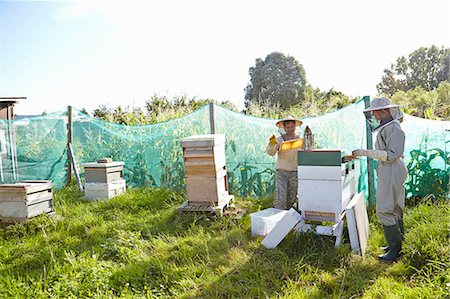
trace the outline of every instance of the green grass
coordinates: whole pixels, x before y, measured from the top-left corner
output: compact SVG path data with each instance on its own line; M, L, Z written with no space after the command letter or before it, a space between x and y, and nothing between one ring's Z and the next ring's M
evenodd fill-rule
M224 217L216 218L202 214L177 213L176 209L184 200L183 195L165 189L131 189L121 196L102 202L85 202L80 200L81 194L72 186L55 193L56 217L40 216L28 222L0 229L0 298L254 298L447 298L450 280L448 266L450 261L449 244L449 208L446 202L423 202L417 206L408 208L405 223L407 232L404 247L405 254L400 261L393 263L382 263L377 260L378 247L384 244L381 228L371 212L371 233L366 258L352 254L346 235L343 246L335 250L333 237L291 233L275 250L268 250L260 245L262 238L252 238L250 234L250 219L248 215L239 220ZM270 199L237 199L239 206L248 208L252 211L270 206Z

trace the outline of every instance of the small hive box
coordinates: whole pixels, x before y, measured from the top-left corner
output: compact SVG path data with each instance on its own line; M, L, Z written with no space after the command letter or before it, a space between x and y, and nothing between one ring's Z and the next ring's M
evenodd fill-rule
M124 162L118 161L114 162L109 158L104 158L92 163L86 163L82 164L85 170L85 199L94 200L109 199L125 192L126 187L126 183L123 177L123 170Z
M340 150L315 150L311 151L300 151L298 154L298 208L307 220L335 222L339 222L341 216L355 192L354 165L352 161L342 163L342 154Z
M269 208L264 210L263 210L250 214L251 222L251 232L252 236L265 236L270 233L270 232L276 225L285 215L289 211L273 208Z
M22 181L14 184L4 184L0 185L0 217L2 222L22 222L26 220L39 215L53 212L53 204L52 181Z
M187 194L189 203L195 203L207 205L220 205L229 199L225 153L225 134L211 134L209 135L197 135L184 138L180 142L183 149L183 154L185 166L186 184Z

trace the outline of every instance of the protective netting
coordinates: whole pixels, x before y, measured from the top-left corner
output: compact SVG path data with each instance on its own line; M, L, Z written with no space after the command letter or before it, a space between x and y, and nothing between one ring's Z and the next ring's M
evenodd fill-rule
M153 125L139 126L119 125L88 116L76 110L73 111L73 138L72 142L77 163L93 162L103 157L111 157L115 161L125 161L124 175L128 186L164 186L179 190L184 190L184 166L180 144L180 139L191 135L210 134L210 110L207 105L184 117ZM43 116L16 120L10 123L0 123L0 147L2 158L1 181L10 182L18 180L50 179L58 189L64 185L68 160L66 147L67 141L67 111ZM273 193L275 185L274 180L275 158L267 155L265 149L269 137L273 134L278 134L275 124L276 120L258 118L231 111L219 106L214 105L215 133L226 133L226 154L230 193L242 196L262 196ZM410 174L405 185L409 196L421 196L432 193L447 194L450 171L450 122L425 120L406 115L402 126L406 134L405 162ZM365 148L366 140L366 127L363 113L364 101L360 101L334 112L317 117L305 118L301 130L308 125L313 131L318 149L339 149L347 153L356 148ZM359 190L367 191L367 165L364 157L357 165L357 178ZM83 179L83 168L79 167ZM16 169L17 177L13 177Z

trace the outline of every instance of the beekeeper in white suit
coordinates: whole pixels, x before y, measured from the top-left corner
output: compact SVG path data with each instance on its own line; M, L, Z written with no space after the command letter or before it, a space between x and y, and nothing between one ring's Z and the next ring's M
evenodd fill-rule
M407 170L404 163L403 158L405 142L405 135L400 126L400 121L404 118L399 105L393 105L388 98L382 97L380 98L375 98L364 112L373 132L378 132L375 145L375 150L356 149L352 153L354 157L365 156L378 160L376 172L378 177L376 195L376 206L377 216L380 222L383 226L385 237L389 246L384 248L388 253L377 256L384 261L393 261L400 257L401 248L404 232L403 217L405 202L405 196L404 183L407 176Z

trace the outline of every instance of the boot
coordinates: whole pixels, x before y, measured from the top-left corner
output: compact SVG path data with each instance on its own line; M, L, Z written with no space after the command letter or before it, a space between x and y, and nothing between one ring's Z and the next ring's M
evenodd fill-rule
M398 223L394 224L396 225L388 226L383 226L385 237L389 245L389 250L386 254L380 255L377 257L383 261L393 261L399 258L402 255L400 255L402 239L402 235Z
M404 232L405 234L404 227L404 223L402 218L401 220L397 220L399 221L397 222L401 233L402 238L402 242L404 239ZM389 246L382 246L381 248L386 254L389 250Z

